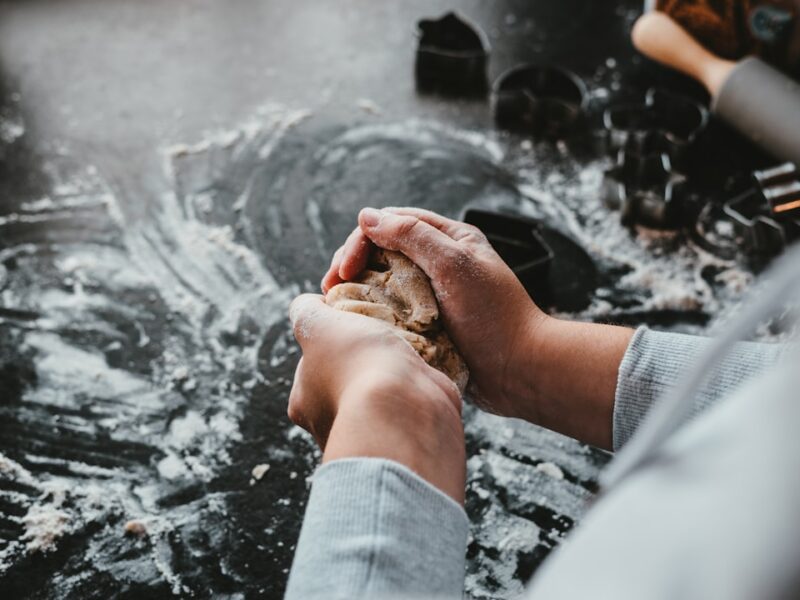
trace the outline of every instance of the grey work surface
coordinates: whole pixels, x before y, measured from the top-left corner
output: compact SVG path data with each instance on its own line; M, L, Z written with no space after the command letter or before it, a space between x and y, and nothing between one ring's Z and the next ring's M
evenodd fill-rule
M62 0L0 3L0 567L0 588L15 598L195 597L281 597L316 456L313 443L284 416L297 353L284 316L289 299L299 291L314 290L327 262L363 205L416 204L456 216L466 204L511 208L542 218L578 241L600 264L601 288L580 318L666 325L695 332L739 298L750 277L747 271L699 252L678 235L630 235L598 199L600 155L562 142L534 144L493 131L488 104L416 96L413 80L414 22L454 6L440 2L259 2ZM606 455L544 430L468 410L469 484L467 508L473 523L466 588L473 598L512 598L554 544L580 517ZM638 97L649 84L677 80L635 61L626 36L639 2L457 2L457 7L485 27L492 41L491 78L521 60L553 61L573 68L589 83L594 113L613 97ZM124 524L140 520L148 535L124 535ZM720 141L718 163L730 146Z

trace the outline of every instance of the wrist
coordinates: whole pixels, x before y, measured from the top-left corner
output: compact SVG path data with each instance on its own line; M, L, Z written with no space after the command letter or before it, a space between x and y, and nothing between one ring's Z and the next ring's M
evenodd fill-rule
M323 463L342 458L365 457L385 458L404 465L459 502L463 503L465 479L465 456L463 427L459 413L445 393L436 385L424 377L411 375L401 379L389 375L384 378L365 378L350 385L344 393L324 450Z
M544 371L552 366L547 364L546 357L552 355L553 348L558 342L560 321L537 309L533 314L526 317L519 329L511 350L510 364L504 375L504 394L508 408L508 417L524 419L535 423L539 422L538 408L541 395L541 382L546 375Z
M519 350L521 359L528 365L528 370L522 370L518 384L514 389L514 416L599 447L610 448L613 411L619 365L629 343L633 330L621 327L563 320L548 317L538 325Z

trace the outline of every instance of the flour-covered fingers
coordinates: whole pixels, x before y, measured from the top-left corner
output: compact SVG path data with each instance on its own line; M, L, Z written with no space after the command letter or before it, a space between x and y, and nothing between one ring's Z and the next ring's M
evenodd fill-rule
M344 244L338 272L339 277L345 281L349 280L355 277L366 268L372 248L372 244L368 238L363 233L360 228L356 228L350 235Z
M301 347L305 351L309 343L326 332L328 324L335 310L325 304L324 296L313 294L301 294L290 304L289 315L293 328L294 335Z
M382 248L401 252L415 263L432 279L456 257L461 251L456 242L444 232L430 224L414 216L396 214L391 212L372 209L363 209L359 215L359 225L366 236L376 245Z
M388 207L381 210L395 214L415 217L435 227L452 238L457 241L471 234L480 233L475 227L466 223L448 218L429 210L412 207Z
M324 294L327 294L329 290L343 281L339 275L340 267L344 250L344 246L341 246L334 254L330 265L321 282L321 289Z

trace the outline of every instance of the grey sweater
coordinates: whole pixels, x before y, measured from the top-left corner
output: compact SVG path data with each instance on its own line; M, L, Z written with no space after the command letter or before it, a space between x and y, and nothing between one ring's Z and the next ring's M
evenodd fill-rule
M791 586L800 555L800 518L792 512L800 503L800 448L794 440L794 425L800 426L800 400L794 401L800 380L794 369L774 369L783 350L781 346L741 342L714 370L705 389L695 399L692 423L680 428L651 465L603 495L571 537L546 561L525 596L531 598L778 598ZM286 593L286 599L427 598L458 598L462 595L468 522L462 507L402 465L383 459L362 458L334 461L321 467L316 473ZM707 340L698 337L654 332L643 328L636 332L620 366L613 421L615 450L624 445L663 393L696 360ZM767 518L752 512L779 505ZM779 560L772 560L768 548L781 553Z

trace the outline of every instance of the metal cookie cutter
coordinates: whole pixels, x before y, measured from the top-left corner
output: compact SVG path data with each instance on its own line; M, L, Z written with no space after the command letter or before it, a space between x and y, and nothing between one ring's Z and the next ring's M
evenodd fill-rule
M415 64L415 73L417 89L422 92L432 92L453 95L484 96L488 90L487 65L490 48L487 36L480 28L452 11L437 19L425 19L417 22L419 40Z
M568 131L580 117L586 105L587 97L585 84L576 74L564 69L550 66L528 65L520 65L507 71L498 78L492 89L492 103L495 122L502 128L521 131L535 136L550 137L557 137Z
M616 164L605 171L601 191L605 205L614 210L620 210L622 223L627 226L642 225L656 229L677 229L683 224L686 195L686 178L672 168L670 156L664 149L662 137L650 132L628 137L624 146L618 153Z
M611 107L604 111L603 120L609 152L618 151L623 148L630 137L651 136L658 138L657 142L669 156L673 165L677 167L684 166L687 158L689 149L708 124L709 114L706 108L690 99L661 90L652 88L647 92L644 104L630 104Z
M501 257L512 269L535 302L541 306L567 312L581 311L588 306L598 285L598 272L593 260L581 246L568 236L553 228L548 227L540 221L519 215L506 214L477 209L467 209L462 216L462 220L478 227Z
M787 245L800 237L800 173L795 165L790 162L775 167L753 173L754 186L726 203L723 208L724 213L731 221L741 242L742 249L749 254L768 257L774 256L782 252Z
M467 209L463 216L463 221L476 226L483 232L494 249L518 277L527 289L539 289L546 280L554 254L539 232L537 222L527 218L475 209Z
M753 178L767 203L773 216L780 220L800 218L800 171L797 166L789 162L769 169L753 172Z

